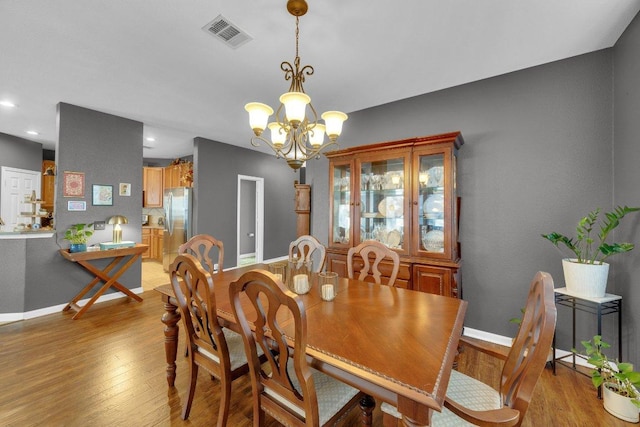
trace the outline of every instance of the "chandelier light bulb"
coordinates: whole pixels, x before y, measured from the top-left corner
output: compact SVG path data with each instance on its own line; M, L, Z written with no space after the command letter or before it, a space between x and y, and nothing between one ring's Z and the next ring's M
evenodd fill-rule
M331 141L335 141L340 135L342 131L342 123L348 119L347 114L339 111L328 111L320 115L325 122L326 128L326 132L329 137Z
M312 99L304 93L300 92L288 92L280 96L280 102L285 106L286 116L287 120L291 123L294 128L297 128L300 123L304 121L305 117L306 107Z
M324 142L325 129L325 125L318 123L314 128L309 131L309 139L311 146L315 149L320 148Z
M274 147L278 149L282 148L285 142L286 138L286 132L282 128L278 122L272 122L267 125L271 132L271 141Z
M250 120L250 125L254 132L256 136L260 136L264 130L266 128L269 116L273 114L273 109L269 106L265 104L256 102L252 102L245 105L245 109L249 114Z

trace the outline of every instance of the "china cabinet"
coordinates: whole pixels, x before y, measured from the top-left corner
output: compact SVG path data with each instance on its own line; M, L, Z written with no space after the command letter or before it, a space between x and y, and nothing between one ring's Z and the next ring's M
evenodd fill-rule
M461 297L460 276L460 252L458 240L459 199L456 193L456 166L457 152L464 142L460 132L420 137L355 147L326 153L330 161L329 172L330 200L329 243L327 254L329 270L346 275L346 254L348 249L366 240L376 240L397 251L402 259L396 286L454 297Z

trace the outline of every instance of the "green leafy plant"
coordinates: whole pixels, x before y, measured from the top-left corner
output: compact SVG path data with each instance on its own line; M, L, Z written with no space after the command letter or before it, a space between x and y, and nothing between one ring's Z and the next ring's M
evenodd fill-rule
M602 341L601 336L597 335L588 341L580 341L585 348L589 363L595 367L591 374L593 385L597 388L603 384L611 390L620 395L631 398L631 402L640 409L640 393L637 388L640 387L640 372L633 371L633 364L616 361L614 365L601 350L611 347L608 343Z
M66 230L63 238L73 244L86 244L89 237L93 235L93 224L73 224Z
M619 243L607 244L606 240L610 232L614 230L619 224L621 219L628 214L640 210L640 207L617 206L614 211L605 213L605 217L598 222L600 212L599 208L591 212L580 220L576 229L576 235L575 239L563 235L556 232L541 235L559 248L559 242L563 244L576 255L577 263L588 264L601 264L607 258L615 254L629 252L634 248L634 244L630 243ZM593 229L599 224L599 231Z

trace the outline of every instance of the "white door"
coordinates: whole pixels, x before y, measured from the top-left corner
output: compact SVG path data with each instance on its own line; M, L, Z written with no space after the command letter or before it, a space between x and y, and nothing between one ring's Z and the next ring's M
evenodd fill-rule
M24 203L25 195L30 197L34 190L37 198L40 198L41 180L41 172L14 168L3 166L1 169L1 174L2 186L0 190L1 197L0 202L0 216L5 224L4 231L12 231L17 223L31 223L32 218L19 216L21 212L30 212L32 205Z

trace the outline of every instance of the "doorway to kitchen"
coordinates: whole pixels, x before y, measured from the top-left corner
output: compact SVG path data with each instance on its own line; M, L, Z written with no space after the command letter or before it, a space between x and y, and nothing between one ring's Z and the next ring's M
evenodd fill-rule
M264 178L242 175L238 175L237 223L237 266L246 265L263 262L264 213Z

